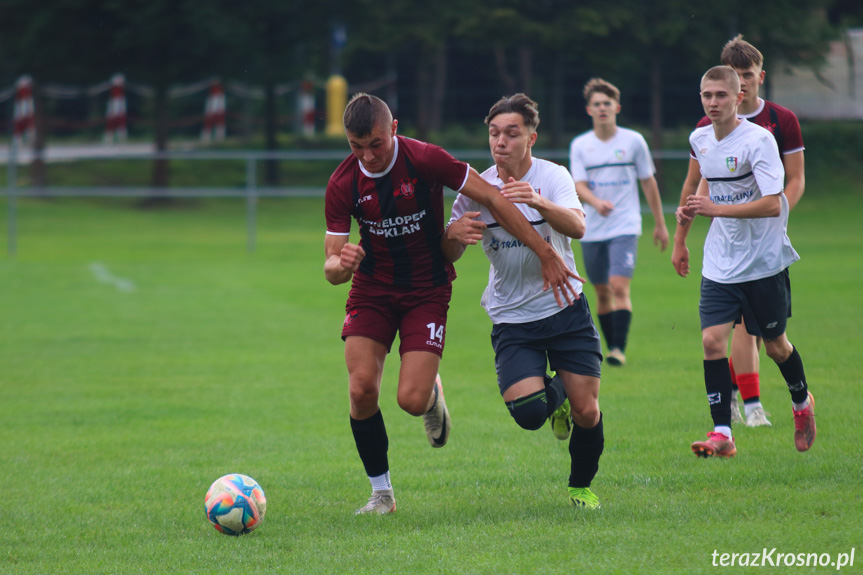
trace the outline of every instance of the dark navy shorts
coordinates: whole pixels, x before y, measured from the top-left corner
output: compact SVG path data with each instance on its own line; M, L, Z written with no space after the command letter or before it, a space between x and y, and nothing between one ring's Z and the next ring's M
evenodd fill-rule
M591 283L595 285L608 285L610 276L620 276L632 279L637 258L638 235L623 235L603 241L593 242L581 242L582 251L586 272Z
M553 373L560 371L599 378L601 374L602 353L600 339L593 322L586 296L582 294L580 299L550 317L531 322L518 324L508 323L493 325L491 338L495 359L499 387L502 394L512 385L528 377L543 377L547 372L547 365Z
M789 270L787 268L781 272L770 277L743 283L725 284L702 278L699 311L702 330L713 326L737 322L742 316L748 333L769 340L779 337L786 332L787 319L791 317L791 294Z

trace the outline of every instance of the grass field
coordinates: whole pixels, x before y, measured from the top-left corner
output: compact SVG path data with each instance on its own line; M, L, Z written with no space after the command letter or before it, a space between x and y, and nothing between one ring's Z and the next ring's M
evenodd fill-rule
M768 429L735 428L739 454L734 460L698 460L688 446L712 428L704 392L697 311L698 274L685 280L674 275L668 256L642 240L633 293L635 311L625 369L604 368L601 399L607 445L593 486L604 506L596 512L575 511L567 501L568 451L546 428L530 434L514 425L497 393L487 318L478 303L488 267L479 249L470 250L458 267L442 373L454 426L447 448L429 449L420 421L400 411L395 402L396 357L389 360L381 403L390 436L390 458L399 511L388 517L353 517L370 492L348 426L346 377L339 334L348 286L332 287L324 281L322 199L265 200L260 205L257 251L246 253L244 203L230 200L186 202L171 210L142 211L125 200L20 200L18 256L0 259L0 481L4 487L0 510L6 528L0 538L0 573L701 573L750 571L716 566L722 553L806 553L830 554L829 562L855 549L855 564L842 572L863 571L863 508L860 386L863 301L859 193L808 195L793 214L790 235L803 259L792 267L794 310L788 333L801 352L817 405L818 438L810 453L795 452L789 396L778 370L762 352L762 398L775 426ZM268 496L268 515L257 532L236 539L219 534L204 520L203 497L212 480L233 471L257 478ZM836 571L836 566L788 567L754 568L759 573ZM689 241L697 271L706 222L700 220ZM0 204L0 232L6 237L5 204Z

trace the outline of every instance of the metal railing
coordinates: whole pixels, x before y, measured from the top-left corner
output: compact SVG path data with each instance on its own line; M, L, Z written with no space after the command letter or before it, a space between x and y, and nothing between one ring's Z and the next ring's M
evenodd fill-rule
M19 163L30 161L33 154L21 153L14 138L7 154L0 153L0 161L7 163L7 254L13 258L17 252L17 199L31 197L53 197L174 198L246 198L247 251L255 251L257 228L257 202L259 198L280 197L311 197L324 195L325 186L263 187L257 184L257 164L261 161L271 160L294 161L341 161L349 154L349 150L277 151L240 150L236 151L180 151L158 152L148 151L124 152L109 148L83 153L58 149L47 149L42 157L45 161L100 160L115 160L132 159L150 161L159 159L174 160L242 160L245 164L245 183L243 187L170 187L108 186L72 187L50 186L17 186L17 171ZM490 165L492 159L488 150L453 150L452 155L464 161L481 160ZM565 163L568 159L568 152L564 150L536 150L534 156ZM655 159L685 159L689 157L688 152L663 150L652 153Z

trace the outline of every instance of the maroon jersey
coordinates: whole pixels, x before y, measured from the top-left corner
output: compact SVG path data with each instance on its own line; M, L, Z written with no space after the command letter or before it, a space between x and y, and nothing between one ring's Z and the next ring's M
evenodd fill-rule
M440 245L445 228L443 193L444 186L459 192L467 180L469 165L457 160L440 147L404 137L396 137L393 164L384 173L371 175L364 171L356 157L352 155L342 162L330 178L326 191L325 207L327 234L349 235L352 217L358 222L360 233L360 243L366 254L357 272L387 284L410 287L429 287L450 284L456 277L454 266L444 258Z
M777 104L762 99L760 108L752 114L738 116L764 128L772 133L776 141L781 155L802 151L804 147L800 125L797 117L793 112ZM703 127L711 123L708 117L704 116L695 127Z

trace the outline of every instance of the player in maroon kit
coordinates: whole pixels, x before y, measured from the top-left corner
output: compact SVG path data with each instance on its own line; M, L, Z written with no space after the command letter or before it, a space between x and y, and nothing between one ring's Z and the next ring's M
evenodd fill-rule
M327 186L325 206L327 228L324 271L327 280L334 285L353 280L347 302L342 337L345 341L345 358L349 374L350 422L359 455L372 486L372 497L357 513L389 513L396 510L387 457L388 439L378 401L385 359L398 332L401 358L397 398L400 407L413 416L423 416L428 439L432 447L442 447L447 441L451 424L438 372L445 341L445 328L455 269L444 257L440 245L445 228L443 192L445 185L485 205L501 225L541 257L545 289L552 289L561 307L579 298L568 278L576 278L550 244L546 243L508 199L467 165L437 146L396 135L397 123L385 102L373 96L358 93L348 102L343 122L352 154L335 170ZM349 243L352 217L359 224L360 244Z
M763 57L759 50L738 35L724 46L721 55L721 63L735 69L740 80L743 99L738 109L738 116L767 129L773 134L779 149L786 175L784 193L792 210L803 194L805 185L803 142L799 121L794 113L784 107L759 98L759 87L763 84L766 73L763 69ZM731 346L731 371L735 390L732 397L732 422L745 422L748 427L771 426L760 400L759 369L760 339L747 333L742 320L733 331ZM689 169L681 194L680 206L686 206L687 197L693 194L707 195L707 184L701 178L697 161L690 159ZM672 262L678 274L685 277L689 271L689 253L685 243L685 234L676 233L672 255ZM740 407L737 400L738 390L744 404L744 414L740 414ZM705 115L696 127L702 127L711 123Z

